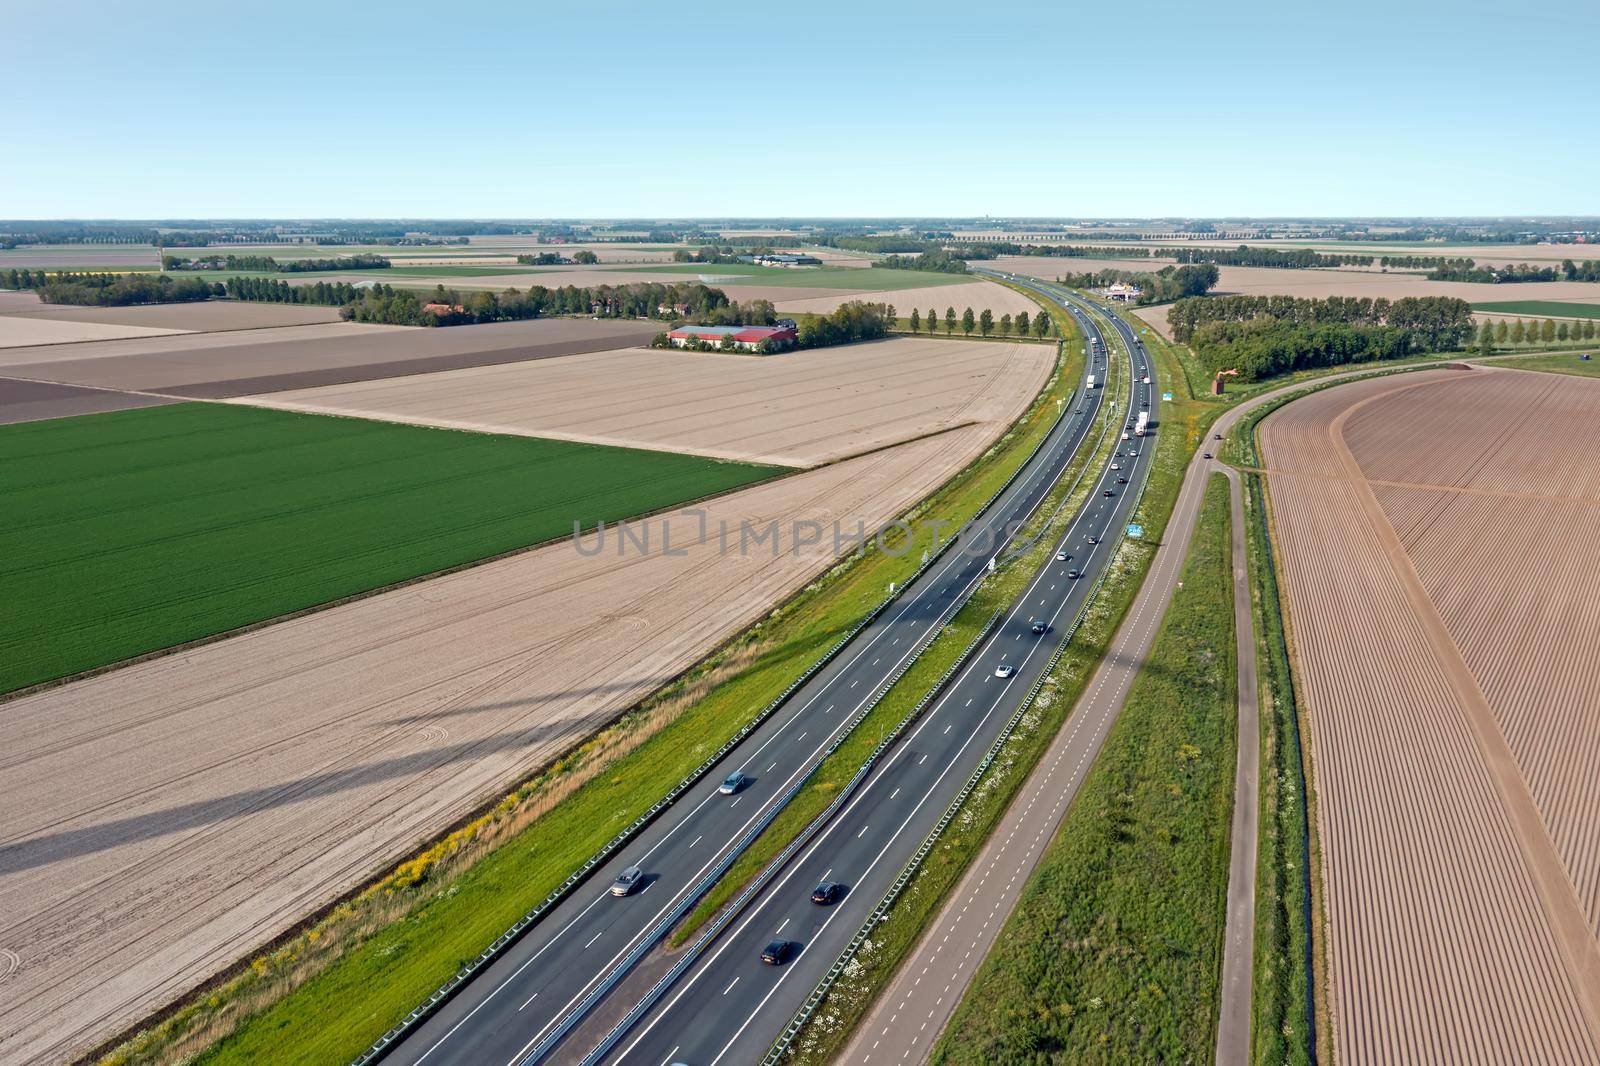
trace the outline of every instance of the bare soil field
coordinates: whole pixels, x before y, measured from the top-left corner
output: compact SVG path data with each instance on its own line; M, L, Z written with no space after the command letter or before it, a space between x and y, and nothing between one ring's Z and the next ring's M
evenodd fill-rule
M1600 686L1595 682L1592 650L1600 634L1600 584L1585 547L1600 530L1600 475L1588 460L1599 440L1600 382L1478 368L1428 371L1346 385L1315 394L1268 416L1261 428L1293 648L1304 697L1321 839L1333 1042L1339 1060L1353 1063L1507 1061L1600 1063L1600 847Z
M214 300L210 301L122 307L84 307L40 303L35 296L35 306L30 310L15 311L5 310L1 314L18 314L31 319L159 328L192 332L212 332L337 322L341 321L338 308L332 307Z
M158 267L160 261L155 249L147 244L87 244L83 245L50 245L28 246L0 250L0 269L18 268L71 269L100 270L110 268L139 266Z
M1061 275L1093 272L1108 269L1150 272L1172 264L1167 260L1145 258L1105 259L1070 257L1024 256L1004 256L979 264L996 270L1053 281Z
M134 353L103 355L83 351L82 357L7 365L6 376L119 389L136 389L192 398L217 398L567 355L644 342L661 328L658 323L623 320L545 319L541 320L443 328L377 327L336 324L300 328L325 332L290 337L277 331L217 336L210 345L175 345L168 349L152 346ZM237 343L242 336L255 342Z
M183 992L366 878L678 673L836 559L831 536L812 546L793 545L793 520L875 529L984 450L1045 380L1047 360L1011 376L993 422L956 429L728 495L704 505L705 521L681 512L650 520L650 551L619 554L614 535L599 554L581 556L570 542L554 545L10 702L0 725L0 944L20 958L0 1005L0 1064L64 1060ZM742 521L780 523L779 543L737 550ZM723 524L730 532L726 553L716 543Z
M342 323L268 328L254 331L233 331L211 334L164 331L132 338L77 343L72 345L46 345L0 350L0 368L24 365L41 366L52 363L131 356L148 357L201 350L208 351L273 342L308 342L369 334L409 332L411 327ZM48 378L48 373L38 373L39 377Z
M1031 314L1038 310L1038 305L1024 295L997 283L986 281L973 281L949 285L875 292L834 292L827 294L809 295L807 290L774 288L762 295L774 301L780 311L822 313L829 313L845 302L857 301L891 303L901 317L908 316L913 308L925 314L928 308L936 308L941 316L948 307L954 307L959 315L969 305L978 313L988 307L996 317L1026 311ZM731 297L736 287L726 286ZM754 287L741 287L741 293Z
M186 332L181 330L133 325L121 325L104 322L90 322L34 317L16 314L0 314L0 349L21 348L49 345L70 345L82 342L134 337L151 337Z
M0 375L0 425L166 404L176 401L167 398L71 385L7 378Z
M687 452L713 457L806 467L966 423L990 422L1012 410L1019 381L1033 381L1055 356L1050 346L896 338L869 343L759 357L636 348L241 398L240 402L279 408L384 419L428 425Z

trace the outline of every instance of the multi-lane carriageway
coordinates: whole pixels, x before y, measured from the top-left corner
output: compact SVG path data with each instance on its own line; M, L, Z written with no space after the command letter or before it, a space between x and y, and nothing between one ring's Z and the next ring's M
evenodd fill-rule
M661 935L663 921L779 798L811 768L850 720L890 685L899 668L951 618L1012 530L1037 510L1094 424L1105 389L1079 392L1037 453L995 502L888 607L712 771L485 970L387 1052L385 1062L514 1066L540 1059L578 1062L592 1049L577 1039L559 1040L586 1007L622 977L626 958ZM650 1063L744 1063L758 1060L932 827L1039 675L1098 577L1147 475L1154 442L1148 438L1120 444L1058 545L1071 559L1049 561L937 700L834 818L610 1051L606 1061ZM1139 381L1148 363L1130 328L1115 319L1130 372L1128 399L1118 403L1127 424L1145 402L1157 423L1156 392ZM611 879L632 864L646 871L644 885L625 899L609 895ZM797 951L782 967L761 964L759 952L775 935L797 942ZM844 895L828 908L810 903L811 888L822 879L842 883ZM732 797L718 793L720 779L737 768L751 781ZM1099 321L1068 303L1088 337L1102 338ZM1066 304L1063 291L1041 283L1036 290ZM1031 621L1042 618L1052 625L1043 635L1031 632ZM1105 379L1104 357L1085 368ZM1008 679L995 676L1002 662L1016 670Z

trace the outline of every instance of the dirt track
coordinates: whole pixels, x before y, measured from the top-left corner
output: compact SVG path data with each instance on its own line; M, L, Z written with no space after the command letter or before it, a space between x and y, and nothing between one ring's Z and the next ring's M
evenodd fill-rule
M992 423L959 429L737 493L708 505L709 538L692 516L670 516L673 556L661 552L658 521L650 555L580 557L570 544L556 545L12 702L0 721L0 946L22 958L0 1002L0 1064L61 1060L162 1004L380 868L691 663L832 561L831 543L790 553L787 534L775 556L764 545L745 556L720 554L715 531L725 518L736 546L740 519L875 525L903 509L982 451L1043 382L1044 362L1007 378L1011 406Z
M756 357L636 348L271 394L240 401L267 406L580 441L691 452L715 457L807 467L974 420L988 422L1014 404L1015 380L1032 380L1055 356L1050 346L896 338L865 344Z
M1600 916L1596 834L1600 809L1600 687L1594 683L1592 647L1600 633L1600 587L1583 549L1600 523L1600 476L1589 459L1599 438L1600 383L1483 369L1429 371L1344 385L1291 404L1263 422L1262 435L1292 638L1305 700L1324 866L1334 1051L1342 1062L1600 1062Z

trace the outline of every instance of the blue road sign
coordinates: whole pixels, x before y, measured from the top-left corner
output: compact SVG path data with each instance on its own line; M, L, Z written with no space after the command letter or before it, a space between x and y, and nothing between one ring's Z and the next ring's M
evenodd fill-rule
M1141 524L1128 524L1127 531L1129 537L1137 539L1142 539L1143 532L1143 528Z

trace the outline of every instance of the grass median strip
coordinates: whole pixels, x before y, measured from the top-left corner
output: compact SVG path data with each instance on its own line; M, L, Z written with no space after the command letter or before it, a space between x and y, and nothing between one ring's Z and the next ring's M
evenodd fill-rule
M293 1061L299 1063L342 1063L353 1059L726 740L880 601L890 583L901 584L916 568L933 535L922 518L961 523L974 515L1047 434L1057 415L1056 399L1071 395L1083 364L1070 352L1027 413L981 457L906 516L915 532L907 550L898 555L872 548L846 559L698 667L514 790L479 818L420 852L326 915L106 1055L106 1063ZM898 552L903 544L892 534L885 543Z
M1218 474L1211 480L1179 589L1144 668L1073 806L932 1056L940 1064L1044 1060L1084 1062L1187 1061L1213 1044L1225 909L1236 717L1234 639L1227 482Z

